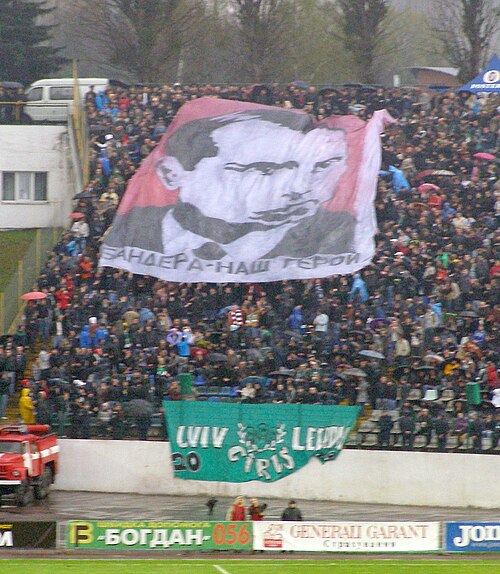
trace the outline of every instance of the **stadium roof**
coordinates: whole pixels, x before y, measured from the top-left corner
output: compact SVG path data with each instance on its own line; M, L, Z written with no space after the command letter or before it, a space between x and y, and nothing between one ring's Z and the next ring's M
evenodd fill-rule
M425 70L428 71L438 72L450 75L454 77L457 77L459 70L458 68L446 67L437 67L423 66L417 67L419 66L415 66L411 67L404 68L414 73Z

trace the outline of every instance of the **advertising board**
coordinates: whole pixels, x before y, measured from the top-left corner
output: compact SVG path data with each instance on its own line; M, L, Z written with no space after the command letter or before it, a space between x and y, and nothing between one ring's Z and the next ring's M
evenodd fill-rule
M254 550L333 552L361 552L365 553L376 552L428 552L440 550L439 522L254 522Z
M15 521L0 523L0 554L3 549L32 548L56 548L56 543L57 533L56 522L36 521L29 522L27 521Z
M446 524L446 551L451 552L469 552L473 551L480 552L500 552L500 522L451 522Z
M128 522L110 521L69 521L67 527L66 546L70 548L122 550L127 549L137 550L158 549L207 550L252 550L252 525L248 522L212 522L208 521L190 522L155 521L132 521Z

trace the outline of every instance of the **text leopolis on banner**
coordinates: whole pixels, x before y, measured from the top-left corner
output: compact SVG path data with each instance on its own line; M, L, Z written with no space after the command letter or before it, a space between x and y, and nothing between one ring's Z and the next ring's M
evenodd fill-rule
M210 481L243 482L254 480L271 482L284 477L303 467L314 456L323 462L335 459L345 443L359 414L359 407L279 404L252 405L225 403L178 402L164 401L164 407L175 476L184 479Z
M353 272L369 264L373 255L376 224L374 205L377 178L381 160L381 134L386 124L394 121L385 110L376 111L368 123L354 116L332 116L319 122L305 113L256 104L204 97L187 103L181 108L156 148L145 160L129 184L111 227L104 239L100 259L100 265L120 268L170 281L251 282L322 277Z

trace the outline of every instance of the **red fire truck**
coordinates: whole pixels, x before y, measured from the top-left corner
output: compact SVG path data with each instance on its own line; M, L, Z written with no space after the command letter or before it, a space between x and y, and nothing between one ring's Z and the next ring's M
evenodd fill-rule
M17 505L24 506L29 503L33 489L35 498L41 499L46 497L58 471L58 458L59 448L56 435L50 432L50 425L14 425L0 426L0 502L3 495L14 494Z

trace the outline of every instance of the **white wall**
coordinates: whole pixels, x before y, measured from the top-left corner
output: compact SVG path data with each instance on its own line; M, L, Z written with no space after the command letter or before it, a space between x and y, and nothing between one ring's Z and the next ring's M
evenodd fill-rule
M336 461L322 465L314 458L305 467L290 476L273 483L250 482L237 484L194 481L185 481L173 478L173 469L170 463L170 444L163 442L77 440L61 440L61 456L60 471L54 487L61 490L154 494L233 496L239 495L275 498L289 497L306 499L424 506L496 508L500 504L500 483L498 479L499 457L486 455L381 451L344 450Z
M0 171L48 171L48 201L44 202L35 201L19 203L2 202L0 192L0 229L14 229L67 226L68 216L71 212L71 200L77 191L74 187L71 168L70 155L66 126L46 126L28 125L24 126L2 125L0 129Z

